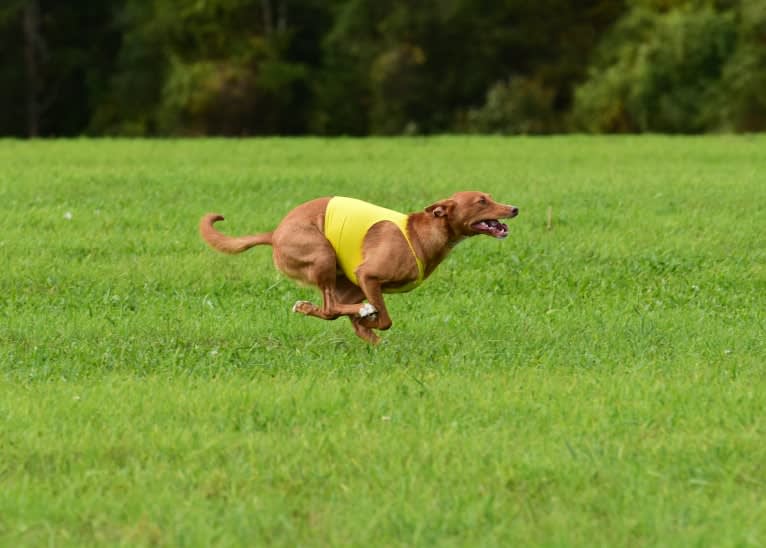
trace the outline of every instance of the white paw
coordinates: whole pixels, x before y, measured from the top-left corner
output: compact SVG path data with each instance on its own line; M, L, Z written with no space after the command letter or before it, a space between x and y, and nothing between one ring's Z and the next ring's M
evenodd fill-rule
M378 313L377 309L370 303L366 303L360 307L358 314L359 318L363 318L374 315Z
M299 312L298 308L302 305L310 305L312 304L308 301L296 301L292 308L292 312L297 313Z

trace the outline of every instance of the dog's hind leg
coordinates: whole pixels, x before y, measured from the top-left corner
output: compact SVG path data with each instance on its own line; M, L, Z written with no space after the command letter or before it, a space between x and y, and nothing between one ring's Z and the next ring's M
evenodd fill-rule
M336 309L341 306L350 305L351 314L347 314L357 336L372 344L376 344L380 342L380 338L368 327L362 325L363 318L360 314L360 309L364 307L375 308L370 305L363 305L365 296L361 289L343 276L336 278L336 285L334 295ZM302 309L297 311L310 315L314 315L319 317L320 309L311 303L303 301L294 305Z
M347 304L339 302L335 294L335 287L325 286L321 288L323 296L323 303L321 308L308 301L299 301L294 304L292 308L293 312L299 313L327 320L334 320L343 315L351 316L358 315L361 308L365 305L355 304Z
M336 286L331 298L333 299L333 309L337 311L342 309L346 313L327 317L323 310L309 302L300 301L295 304L293 310L304 314L327 319L334 319L341 315L348 315L357 336L372 344L380 343L380 338L368 327L362 325L364 318L360 316L360 309L372 306L362 304L365 296L361 289L346 278L342 276L336 279Z
M300 282L317 287L322 293L323 302L321 308L308 301L297 301L291 309L295 312L328 320L333 320L344 315L357 315L362 307L363 293L343 276L338 277L338 268L335 250L319 229L313 225L291 223L285 228L283 222L273 234L273 258L276 267L287 276Z
M334 320L343 315L352 316L360 315L360 310L369 305L361 305L364 295L360 289L352 284L344 277L336 278L337 265L334 253L329 256L324 254L314 260L306 270L304 279L317 286L322 293L323 302L321 308L308 301L297 301L293 307L294 312L329 320Z

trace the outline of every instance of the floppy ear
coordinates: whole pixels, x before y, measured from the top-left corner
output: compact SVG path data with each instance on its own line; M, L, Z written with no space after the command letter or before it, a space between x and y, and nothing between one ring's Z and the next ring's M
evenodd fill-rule
M456 204L453 200L447 199L436 203L429 206L425 208L426 212L431 214L436 217L445 217L451 214Z

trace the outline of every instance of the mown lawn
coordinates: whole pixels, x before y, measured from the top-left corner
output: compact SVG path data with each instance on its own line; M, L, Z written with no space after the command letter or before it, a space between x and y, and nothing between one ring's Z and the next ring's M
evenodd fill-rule
M0 142L0 479L0 545L444 545L763 546L766 536L766 136L696 138L636 137L201 140ZM415 211L459 189L481 189L522 209L505 242L481 237L462 243L426 284L413 293L387 298L395 325L374 349L357 339L347 321L326 322L290 313L294 301L318 296L279 277L265 247L234 257L215 254L199 240L195 223L208 210L225 214L221 229L237 235L271 229L290 208L317 195L357 196L402 211Z

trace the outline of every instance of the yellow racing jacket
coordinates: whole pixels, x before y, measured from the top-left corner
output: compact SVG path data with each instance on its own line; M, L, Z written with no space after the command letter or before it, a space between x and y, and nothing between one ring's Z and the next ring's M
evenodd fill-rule
M421 259L416 254L408 233L407 224L407 215L356 199L341 197L332 197L327 205L324 221L324 230L325 236L330 242L335 250L339 265L346 276L354 285L359 285L356 272L363 260L363 240L370 228L377 223L383 221L389 221L398 226L408 245L416 261L418 269L418 278L413 282L402 287L394 289L387 289L386 292L407 292L421 284L424 278L424 265Z

